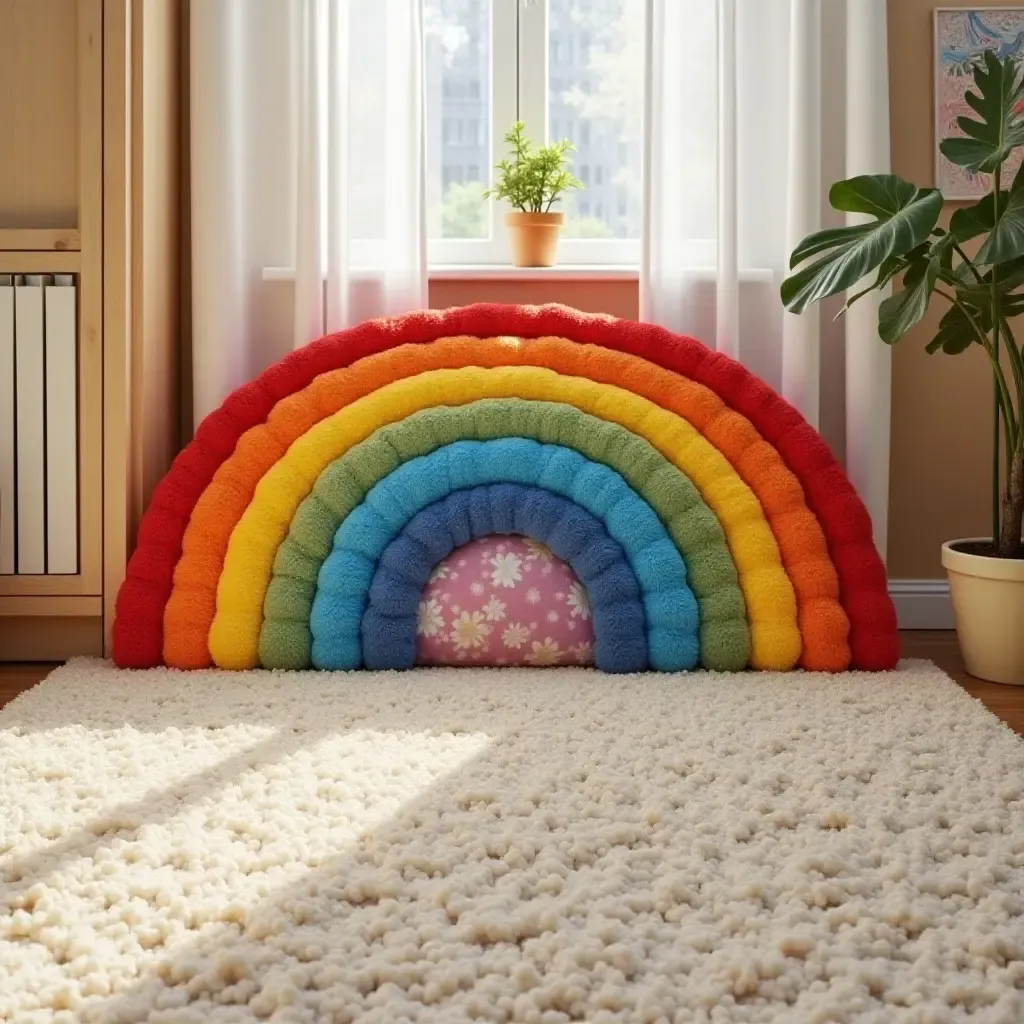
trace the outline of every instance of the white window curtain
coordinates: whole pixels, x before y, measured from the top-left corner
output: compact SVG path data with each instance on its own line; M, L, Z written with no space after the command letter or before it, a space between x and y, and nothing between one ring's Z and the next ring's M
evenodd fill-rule
M641 318L698 339L740 361L782 393L845 457L846 468L871 513L878 549L885 555L888 496L890 355L877 336L877 299L865 299L834 325L839 301L796 317L784 312L778 295L790 251L806 233L843 223L827 204L827 184L842 177L889 171L888 73L885 0L647 0L647 91L645 99L645 227L641 279Z
M377 316L397 314L427 305L422 0L205 0L191 5L191 170L193 410L196 425L237 387L294 348L327 333ZM266 269L295 267L294 280L267 280Z

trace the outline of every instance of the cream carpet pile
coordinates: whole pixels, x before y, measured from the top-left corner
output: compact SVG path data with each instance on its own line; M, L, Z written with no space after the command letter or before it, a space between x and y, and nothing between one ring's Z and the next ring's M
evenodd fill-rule
M17 1022L365 1024L484 1021L547 1024L635 1022L879 1022L1024 1022L1024 744L937 670L918 662L886 675L603 676L583 670L433 670L404 674L126 673L97 661L75 661L0 712L0 1020Z

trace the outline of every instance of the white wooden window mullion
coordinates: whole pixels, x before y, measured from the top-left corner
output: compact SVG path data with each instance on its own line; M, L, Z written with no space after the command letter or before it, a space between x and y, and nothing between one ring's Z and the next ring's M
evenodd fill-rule
M518 119L526 123L526 135L538 143L548 142L548 6L546 2L526 3L522 0L518 0Z

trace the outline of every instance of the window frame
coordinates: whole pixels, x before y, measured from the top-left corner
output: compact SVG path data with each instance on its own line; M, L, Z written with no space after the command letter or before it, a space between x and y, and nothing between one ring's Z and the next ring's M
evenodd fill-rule
M518 0L491 0L491 68L489 121L491 162L487 187L493 183L493 166L507 154L503 134L515 120L525 121L529 135L547 139L549 130L549 83L548 6L545 2L527 5ZM431 268L459 266L510 266L513 261L503 217L508 210L507 205L488 200L489 237L484 239L428 239L428 263ZM638 268L641 256L640 239L580 239L563 237L559 244L559 264L565 266Z

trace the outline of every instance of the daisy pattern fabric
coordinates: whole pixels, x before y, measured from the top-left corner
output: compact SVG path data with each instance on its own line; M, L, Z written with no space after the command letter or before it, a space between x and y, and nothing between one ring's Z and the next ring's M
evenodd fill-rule
M417 618L417 663L427 665L592 665L594 636L590 607L585 588L567 564L555 556L547 546L524 537L491 537L473 541L455 551L437 566L423 592Z

